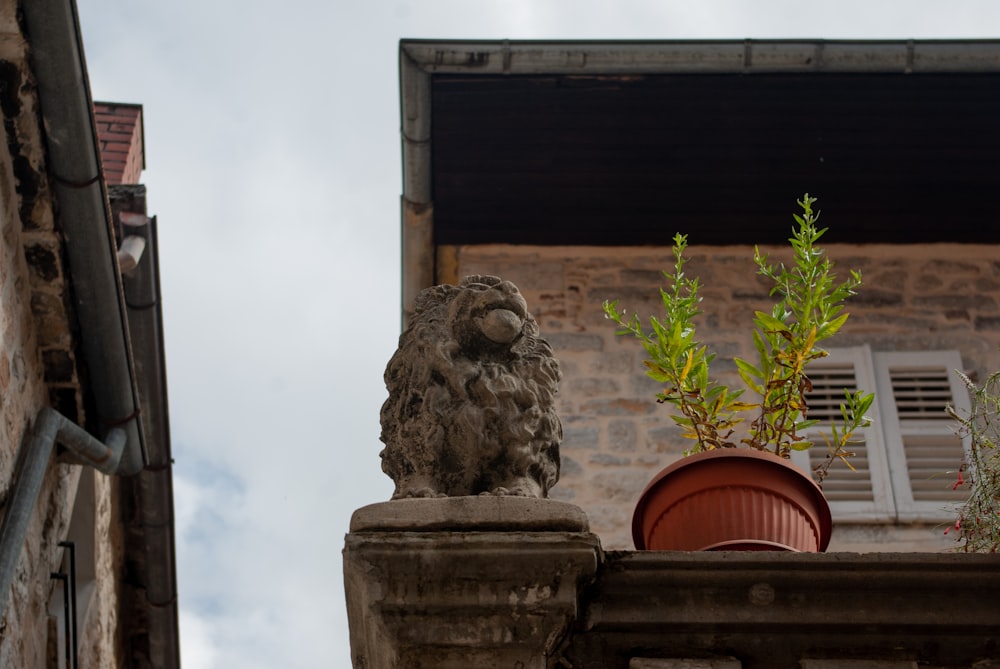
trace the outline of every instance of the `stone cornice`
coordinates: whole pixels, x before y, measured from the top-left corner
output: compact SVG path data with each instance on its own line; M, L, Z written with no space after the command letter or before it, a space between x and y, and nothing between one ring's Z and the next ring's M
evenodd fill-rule
M977 661L1000 656L996 630L1000 629L1000 557L989 555L894 553L856 554L819 554L736 552L703 553L625 552L608 555L587 603L583 631L574 637L566 656L574 668L627 666L630 657L641 655L640 649L654 649L652 657L740 657L745 668L795 666L804 658L827 659L909 660L951 666L970 666ZM602 663L589 660L594 647L602 648Z
M993 667L1000 656L1000 557L993 555L897 553L663 552L603 552L578 508L553 501L487 497L405 500L366 507L356 512L344 551L344 570L354 667L364 669L407 667L497 667L603 669L638 667L742 667L746 669L800 669L804 667Z

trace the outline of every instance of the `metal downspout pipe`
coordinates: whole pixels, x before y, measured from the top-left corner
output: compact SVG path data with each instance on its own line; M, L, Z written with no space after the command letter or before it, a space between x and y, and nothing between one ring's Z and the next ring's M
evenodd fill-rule
M120 463L127 437L126 430L114 427L108 434L104 444L64 416L51 408L43 408L39 413L33 430L19 451L13 488L0 529L0 619L4 614L17 564L35 505L50 461L54 444L58 442L69 449L79 460L107 474L113 474Z
M433 236L434 216L431 181L431 75L415 61L401 43L399 68L401 117L401 133L403 176L403 191L401 199L401 251L402 327L406 326L410 319L416 295L422 290L438 282L438 268Z

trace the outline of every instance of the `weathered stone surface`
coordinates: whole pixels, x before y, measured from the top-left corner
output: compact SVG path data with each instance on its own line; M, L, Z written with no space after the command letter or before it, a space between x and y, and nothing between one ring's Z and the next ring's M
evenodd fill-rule
M33 244L25 247L25 254L33 279L46 283L54 281L60 277L60 265L55 245L50 239L48 244Z
M560 375L560 369L516 285L493 276L468 276L458 286L442 285L427 289L417 297L413 317L400 338L399 347L386 368L385 381L390 395L381 410L383 469L397 484L392 498L477 495L481 493L544 497L559 477L559 446L563 433L554 406Z
M996 311L997 303L993 296L980 294L963 294L931 295L921 295L914 297L912 301L913 305L935 313L945 309L963 308L991 312Z
M818 659L808 658L801 661L801 669L918 669L917 661L910 660L888 661L869 660L829 659Z
M579 532L353 532L347 536L344 554L344 571L353 665L357 669L382 669L432 667L437 669L500 668L547 669L562 643L579 618L580 591L594 579L600 558L600 547L595 535Z
M437 531L428 526L415 532L398 529L354 531L346 537L344 569L354 668L370 669L500 667L601 669L834 669L992 668L998 666L995 631L1000 623L1000 559L994 555L907 553L659 552L653 551L604 553L594 535L579 531ZM550 501L485 498L476 503L489 523L497 509L534 506L558 509ZM406 500L379 505L386 509L392 505L455 504L457 500Z
M401 530L410 531L542 531L587 532L589 528L587 517L579 507L554 500L523 497L481 495L463 497L403 499L369 505L356 510L351 517L350 532Z
M604 453L596 453L590 456L589 461L590 463L600 465L619 465L617 466L628 465L631 463L631 458Z
M597 335L570 333L559 333L548 336L548 340L556 351L599 351L603 349L604 345L604 339Z
M662 659L632 658L629 664L629 669L741 669L742 663L734 658L708 659Z
M612 451L625 452L634 452L637 447L637 432L634 422L623 420L612 420L609 424L609 445Z
M582 425L578 426L567 426L563 446L564 449L597 449L599 442L599 429L588 425Z
M649 400L622 399L594 400L583 403L581 408L583 415L618 416L649 414L655 409L655 403Z
M976 318L974 322L976 330L1000 330L1000 317L994 316L981 316Z
M579 474L582 470L580 464L570 457L563 455L561 458L561 473L566 474ZM566 491L565 487L553 489L565 493ZM563 496L561 499L565 499Z

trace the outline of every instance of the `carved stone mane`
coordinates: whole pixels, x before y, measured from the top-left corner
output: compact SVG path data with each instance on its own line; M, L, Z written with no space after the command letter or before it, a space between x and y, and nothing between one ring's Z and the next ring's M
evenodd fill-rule
M561 372L548 344L538 336L538 328L515 284L492 276L468 276L457 285L440 285L426 289L417 296L413 318L399 339L399 347L388 364L384 376L389 395L381 410L382 468L397 484L392 498L492 494L545 497L558 478L562 427L553 407Z

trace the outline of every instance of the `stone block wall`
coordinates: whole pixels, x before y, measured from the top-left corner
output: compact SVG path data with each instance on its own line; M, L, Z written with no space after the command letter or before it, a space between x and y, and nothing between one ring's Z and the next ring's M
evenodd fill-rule
M0 135L0 516L4 511L14 483L16 457L41 408L50 405L72 420L84 425L83 397L75 353L74 318L70 304L71 289L66 276L62 238L57 225L46 174L44 145L38 122L36 92L27 57L27 43L16 20L18 2L0 1L0 106L3 112L3 131ZM65 551L58 543L66 539L82 468L53 462L49 466L18 561L17 572L4 614L0 619L0 667L51 667L54 655L63 651L52 642L55 628L48 609L56 583L49 574L60 570ZM118 578L122 563L117 482L98 474L91 530L95 536L96 586L86 620L80 620L80 667L121 667L121 641L117 638Z
M42 158L40 137L19 117L5 118L3 141L0 147L0 496L5 496L12 473L17 447L29 422L46 402L45 369L39 345L39 335L69 341L69 330L64 321L60 333L56 324L44 318L36 324L35 316L48 300L35 294L35 289L62 272L58 263L58 240L53 236L51 208L36 206L39 181L37 166ZM23 110L31 102L18 90L28 85L24 63L23 40L19 46L12 37L0 33L0 75L5 78L3 108Z
M601 306L605 299L619 299L620 306L644 316L661 313L658 290L672 257L668 247L542 247L483 245L439 248L438 281L450 283L467 274L496 274L517 284L561 364L563 375L558 406L564 429L562 477L551 496L582 506L606 549L631 549L631 513L640 491L658 470L681 455L687 445L679 438L664 408L653 401L659 385L644 376L641 365L645 353L636 341L615 336L613 323L604 318ZM1000 366L1000 250L994 246L948 245L827 245L826 249L844 276L851 267L862 270L864 285L848 305L852 317L830 345L839 347L867 344L877 351L957 349L967 372L980 379ZM699 317L699 338L720 356L712 367L722 382L739 384L732 356L753 357L750 329L754 310L770 310L769 285L755 274L751 247L699 247L697 235L690 236L688 274L701 277L704 314ZM955 545L936 527L902 526L863 526L839 529L830 550L939 550ZM791 260L786 248L762 249L775 259Z
M33 311L34 298L32 288L46 273L25 260L29 253L35 258L45 255L43 242L29 243L21 219L21 201L16 192L18 183L8 147L18 143L9 141L0 146L0 506L4 506L11 492L17 454L38 411L48 403L44 365L39 346L39 334ZM48 574L62 550L57 547L60 529L64 531L69 517L63 510L75 484L69 468L61 467L46 478L42 494L50 500L52 517L45 522L46 509L34 515L26 545L18 565L19 570L9 601L7 614L0 622L0 666L46 666L48 588L52 588Z

